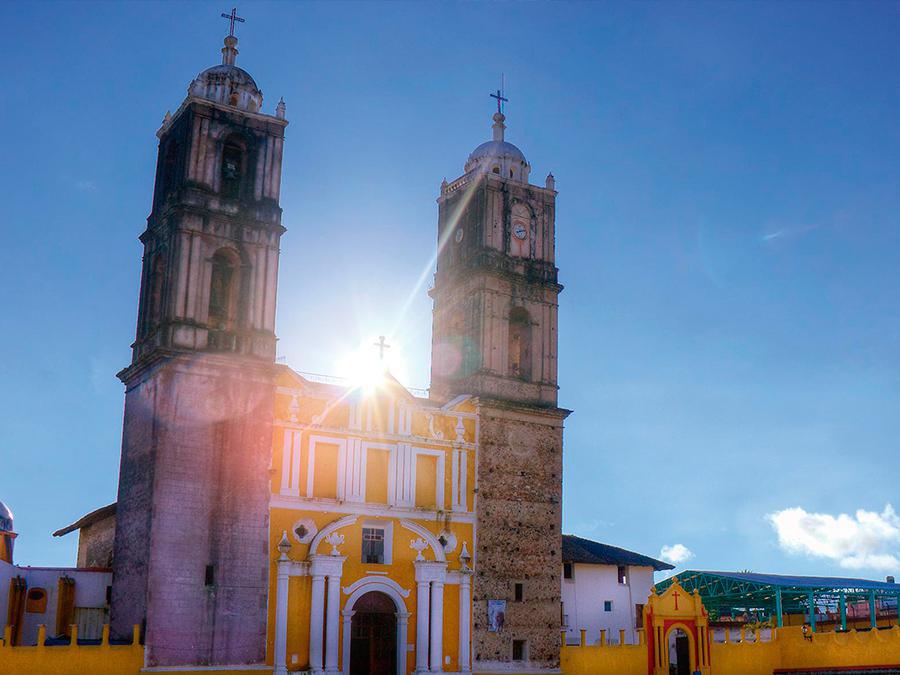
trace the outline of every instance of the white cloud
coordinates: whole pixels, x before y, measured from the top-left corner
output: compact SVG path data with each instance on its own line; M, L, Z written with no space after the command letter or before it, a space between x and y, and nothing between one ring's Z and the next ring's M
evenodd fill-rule
M666 545L662 547L659 557L665 561L677 565L685 562L695 556L692 551L682 544L678 543L670 546Z
M810 513L799 507L789 508L766 515L776 532L780 546L785 552L829 559L848 569L866 569L887 570L900 568L898 553L900 549L900 518L889 503L881 513L859 509L854 515L842 514Z

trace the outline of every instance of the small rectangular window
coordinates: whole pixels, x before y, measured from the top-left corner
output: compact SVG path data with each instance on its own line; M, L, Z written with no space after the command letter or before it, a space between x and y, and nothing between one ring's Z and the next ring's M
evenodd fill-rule
M362 528L362 562L369 564L384 564L384 530L379 528Z
M643 618L644 604L638 603L635 606L635 628L643 628Z
M612 601L608 600L607 600L605 601L604 602L604 612L611 612L612 610Z
M205 572L205 585L208 587L214 585L215 581L215 570L214 565L206 565Z
M527 654L527 640L513 640L513 649L512 660L517 661L522 661L526 660Z
M573 563L569 562L565 562L563 572L563 578L571 581L574 577L574 568Z
M524 591L522 583L514 583L514 601L520 602L524 600Z
M620 565L617 569L618 583L622 585L628 585L628 571L626 566Z

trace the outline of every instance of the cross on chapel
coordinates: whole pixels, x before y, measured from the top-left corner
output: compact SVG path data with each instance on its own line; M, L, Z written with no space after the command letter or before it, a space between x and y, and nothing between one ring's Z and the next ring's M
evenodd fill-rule
M509 99L504 97L501 90L499 88L494 95L494 93L490 94L490 97L497 99L497 113L502 114L502 110L501 107L503 102L508 102Z
M680 594L679 594L677 590L673 591L672 596L674 599L675 605L675 609L678 610L679 609L678 604L678 598Z
M379 336L378 342L372 344L379 348L379 358L382 362L384 359L385 349L389 349L391 346L387 344L385 340L385 336Z
M230 14L222 13L221 16L223 18L229 19L230 23L230 29L229 36L234 37L234 30L235 22L245 22L245 19L237 16L236 12L236 8L233 8Z

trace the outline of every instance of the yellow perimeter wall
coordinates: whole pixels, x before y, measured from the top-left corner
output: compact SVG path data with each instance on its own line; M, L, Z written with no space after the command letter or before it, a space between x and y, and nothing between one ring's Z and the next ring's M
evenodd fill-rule
M715 675L771 675L777 669L788 669L890 665L900 665L900 626L885 630L838 633L815 633L811 641L803 638L800 627L788 627L774 630L772 642L715 643L711 644L711 672ZM561 664L563 675L601 674L618 675L646 675L648 666L647 648L643 645L609 646L564 646L561 651Z

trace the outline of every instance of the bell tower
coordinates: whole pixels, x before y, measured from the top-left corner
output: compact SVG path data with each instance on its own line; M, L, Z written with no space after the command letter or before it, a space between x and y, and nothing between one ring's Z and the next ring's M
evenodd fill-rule
M478 392L512 400L542 405L555 405L557 398L557 297L563 287L558 284L555 263L555 192L553 175L549 175L543 188L528 183L531 168L520 149L505 140L505 115L499 111L493 117L493 139L477 147L467 160L464 176L441 186L438 229L439 249L434 289L432 391L439 397Z
M144 626L147 666L260 663L265 659L269 474L273 417L276 290L280 239L283 233L279 197L286 108L280 101L273 116L262 112L262 93L250 75L235 64L238 52L233 27L222 48L222 63L203 71L189 86L187 97L174 114L167 113L158 133L159 149L152 209L142 236L143 260L137 327L131 364L118 374L126 389L115 542L111 621L114 634L128 635L134 623Z
M555 182L551 173L543 187L529 183L531 168L520 148L505 140L506 118L501 108L503 96L498 90L492 140L479 145L469 156L463 175L451 183L443 182L439 199L438 254L434 285L431 396L443 401L464 394L476 396L479 423L473 601L473 670L489 672L525 668L530 672L555 671L559 666L562 458L563 422L570 411L557 408L557 331L558 295L562 291L555 262ZM488 626L488 603L506 601L505 623L499 631Z

